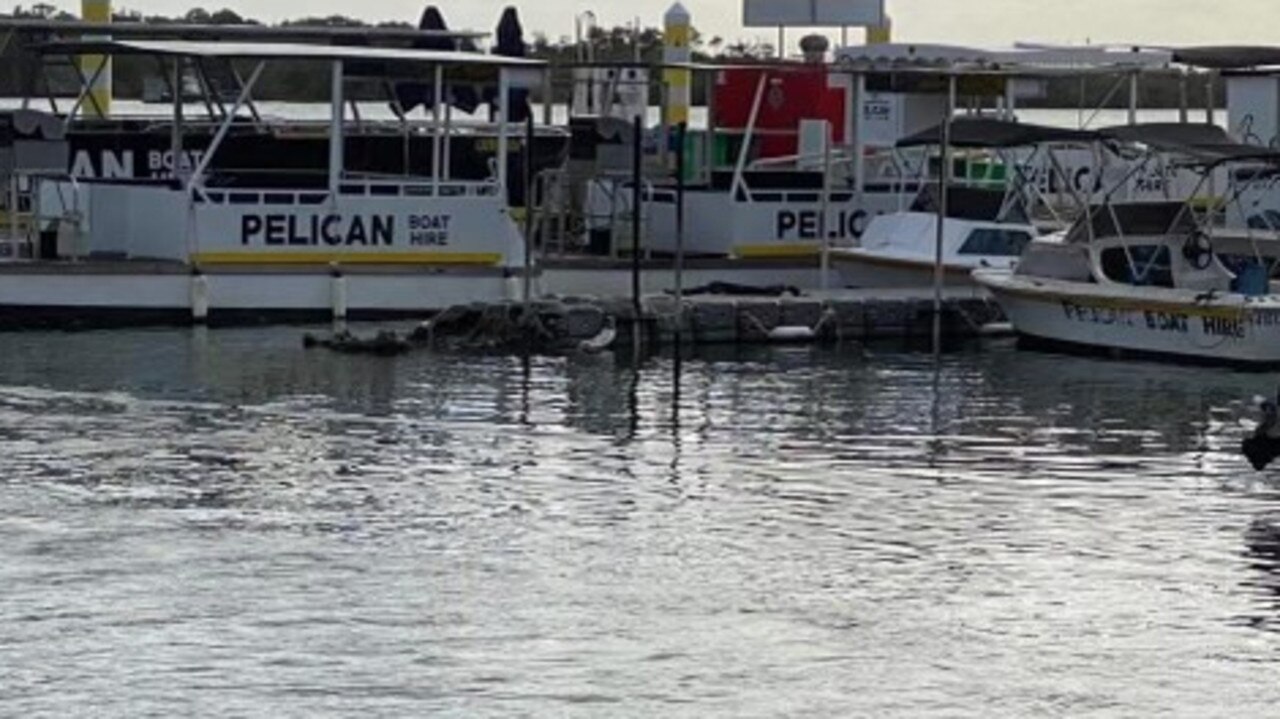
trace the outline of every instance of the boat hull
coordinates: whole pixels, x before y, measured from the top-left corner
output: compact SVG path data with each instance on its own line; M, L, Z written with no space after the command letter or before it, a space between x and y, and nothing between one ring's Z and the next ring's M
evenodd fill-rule
M890 288L921 288L930 287L934 284L935 268L933 262L879 255L856 249L852 250L839 250L831 252L831 266L838 274L844 286L869 289ZM946 263L944 267L944 287L979 289L972 277L973 267Z
M424 318L455 304L520 298L523 278L499 268L422 268L399 266L349 266L337 277L326 267L258 267L210 269L197 276L181 263L92 261L73 266L63 262L0 264L0 329L65 329L206 323L218 325L329 321L342 315L349 319Z
M1072 282L1015 276L1008 272L977 271L974 279L996 298L1017 333L1030 345L1112 354L1153 357L1183 362L1269 367L1280 366L1280 297L1246 298L1235 293L1209 298L1191 291Z

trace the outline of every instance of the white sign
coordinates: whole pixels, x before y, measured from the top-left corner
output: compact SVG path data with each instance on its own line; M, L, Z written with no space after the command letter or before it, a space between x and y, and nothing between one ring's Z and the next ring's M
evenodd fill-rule
M827 27L860 26L875 27L883 25L885 20L884 0L744 0L744 25L748 27Z

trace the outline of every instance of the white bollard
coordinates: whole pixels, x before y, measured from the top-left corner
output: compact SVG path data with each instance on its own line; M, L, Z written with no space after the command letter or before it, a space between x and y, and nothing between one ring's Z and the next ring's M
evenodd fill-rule
M197 270L193 272L190 288L190 302L193 324L203 324L207 321L210 303L208 278L201 271Z
M348 312L348 295L347 280L335 264L331 269L331 300L333 320L337 322L346 321Z

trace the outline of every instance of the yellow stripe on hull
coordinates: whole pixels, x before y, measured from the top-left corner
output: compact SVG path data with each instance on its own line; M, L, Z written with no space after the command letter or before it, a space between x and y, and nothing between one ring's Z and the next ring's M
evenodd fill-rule
M1012 287L1005 285L985 285L994 292L1003 293L1023 298L1051 302L1064 302L1087 307L1130 312L1175 312L1192 317L1199 317L1219 319L1239 319L1250 311L1264 308L1246 305L1232 306L1206 306L1172 300L1168 301L1118 297L1105 297L1083 293L1065 293Z
M821 255L821 246L814 244L768 244L764 245L739 245L734 248L734 254L743 259L764 258L807 258Z
M490 267L498 265L502 259L501 253L426 252L372 253L324 252L205 252L192 255L193 263L208 265L325 265L329 264L364 265L462 266L479 266Z

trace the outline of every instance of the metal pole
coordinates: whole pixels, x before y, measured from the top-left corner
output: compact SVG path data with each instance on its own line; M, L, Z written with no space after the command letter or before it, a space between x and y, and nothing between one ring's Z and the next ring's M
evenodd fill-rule
M448 102L444 93L444 65L437 65L434 69L433 88L433 102L431 110L432 118L432 150L431 171L434 197L440 195L439 187L441 176L443 145L443 128L442 105ZM406 162L406 175L410 174L408 170L410 162ZM404 121L406 129L408 125L407 119Z
M172 85L173 115L171 133L171 169L173 179L177 180L181 179L179 172L179 160L183 151L183 105L181 84L183 59L176 56L173 60L172 75Z
M500 68L499 72L498 125L497 152L497 160L498 184L504 194L506 193L508 174L507 162L508 158L508 123L510 111L510 74L507 68Z
M1211 125L1216 124L1215 113L1216 94L1215 75L1212 70L1206 74L1206 122Z
M859 208L865 209L865 134L862 126L865 118L866 92L866 76L862 73L858 73L855 77L854 100L851 114L854 120L852 129L853 165L856 198Z
M938 183L939 193L937 208L935 247L935 260L933 284L933 320L932 335L934 352L940 352L942 340L942 322L943 286L945 279L945 270L943 258L944 230L945 220L948 210L948 194L951 170L950 147L953 115L955 111L957 90L957 77L953 74L948 77L948 98L946 112L942 125L942 136L940 142L940 163Z
M824 291L829 290L830 250L830 239L833 232L828 220L828 215L830 210L831 180L831 145L833 134L830 122L824 122L824 139L822 167L823 175L819 229L820 239L820 288Z
M1189 121L1188 73L1185 69L1179 74L1179 122L1186 125Z
M1128 125L1136 125L1138 121L1139 81L1139 73L1135 71L1130 74L1129 89L1129 98L1128 121Z
M554 108L554 85L551 66L548 65L543 72L542 83L543 105L543 125L550 127L554 122L553 110Z
M343 85L344 77L343 60L336 60L332 62L331 95L330 141L329 154L329 190L333 195L332 199L336 201L340 186L344 163L344 135L343 130L344 114Z
M640 319L641 307L641 292L640 261L642 194L642 147L643 119L637 116L633 121L632 153L633 167L633 181L632 206L633 213L632 232L632 296L637 328Z
M682 122L677 126L676 169L676 243L674 289L677 316L676 321L676 333L679 338L683 323L683 284L685 229L685 200L687 157L686 146L687 122Z
M534 244L534 230L535 184L533 154L534 138L535 132L533 115L531 111L526 119L525 145L523 154L525 202L524 233L525 237L524 258L524 268L522 292L523 302L527 305L531 300L531 285L532 259Z

